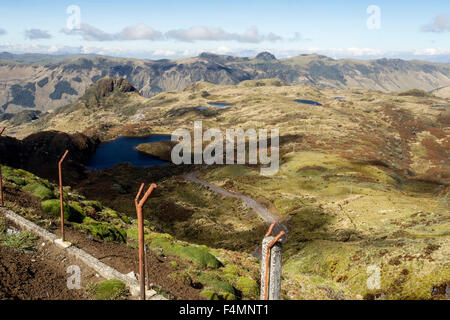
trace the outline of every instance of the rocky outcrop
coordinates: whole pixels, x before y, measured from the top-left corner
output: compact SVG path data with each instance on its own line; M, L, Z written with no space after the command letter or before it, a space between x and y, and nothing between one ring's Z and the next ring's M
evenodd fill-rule
M69 149L69 155L63 165L66 169L64 175L66 182L77 180L84 177L84 168L83 164L87 161L90 155L94 152L99 141L88 137L82 134L69 134L53 131L35 133L22 140L17 139L5 136L0 138L0 163L17 168L21 168L34 173L39 176L47 178L52 180L56 180L58 176L57 163L65 151Z
M15 114L13 113L4 113L0 114L0 122L5 121L9 121L9 124L13 126L18 126L35 120L39 119L41 115L41 111L37 110L25 110Z
M159 142L145 143L137 146L136 149L140 152L151 155L160 159L164 161L166 161L170 162L171 160L171 154L172 148L178 143L174 141L161 141Z
M267 61L276 60L276 57L272 54L269 52L262 52L258 54L255 58L259 60L263 60Z
M99 80L93 84L87 89L85 93L81 99L83 101L88 105L96 105L100 104L101 100L113 94L136 93L134 94L140 95L137 89L131 85L128 81L123 78L118 79L114 79L109 77L104 78Z

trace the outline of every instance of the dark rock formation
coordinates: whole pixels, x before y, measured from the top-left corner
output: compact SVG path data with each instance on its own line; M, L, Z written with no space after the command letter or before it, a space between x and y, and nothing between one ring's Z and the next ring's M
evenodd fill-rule
M53 131L46 131L33 134L22 140L17 139L5 136L0 138L0 163L16 168L21 168L31 172L39 176L52 180L57 180L58 176L57 164L60 158L66 150L69 150L69 154L63 165L64 173L64 178L67 183L81 179L85 176L85 172L84 164L95 150L99 141L88 137L82 134L69 134Z
M272 54L268 52L263 52L259 53L256 57L256 59L263 60L267 61L276 60L276 57Z

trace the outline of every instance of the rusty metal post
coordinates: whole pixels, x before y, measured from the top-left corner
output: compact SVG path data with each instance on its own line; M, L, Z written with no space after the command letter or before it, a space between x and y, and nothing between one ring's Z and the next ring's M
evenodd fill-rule
M157 187L155 184L150 185L147 191L144 195L140 201L139 200L141 194L145 185L146 184L142 183L137 195L135 199L135 204L138 221L138 229L139 251L139 269L140 291L140 299L145 301L145 253L144 247L145 243L144 232L143 211L143 207L153 190Z
M2 175L2 167L0 163L0 206L4 206L3 194L3 190ZM0 132L0 135L1 137L6 128L3 128Z
M274 222L270 227L263 241L262 250L262 260L263 260L261 268L261 298L265 300L276 300L280 299L281 279L281 246L280 239L286 234L282 230L276 237L272 237L271 234L277 222Z
M64 208L63 203L64 205L63 196L63 190L62 171L62 164L69 152L67 149L64 154L60 160L58 164L59 180L60 200L60 215L61 225L61 238L63 242L65 241L64 224Z

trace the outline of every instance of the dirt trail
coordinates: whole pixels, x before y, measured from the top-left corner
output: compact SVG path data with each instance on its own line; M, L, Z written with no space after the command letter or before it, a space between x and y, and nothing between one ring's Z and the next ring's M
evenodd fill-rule
M269 225L276 221L276 224L273 230L274 236L283 230L286 234L281 241L285 242L288 234L288 228L282 224L262 205L253 199L247 196L240 194L230 192L216 185L210 183L197 177L198 171L193 172L189 173L184 176L185 179L201 185L220 195L227 197L235 198L240 200L248 207L253 209L258 215L262 219Z

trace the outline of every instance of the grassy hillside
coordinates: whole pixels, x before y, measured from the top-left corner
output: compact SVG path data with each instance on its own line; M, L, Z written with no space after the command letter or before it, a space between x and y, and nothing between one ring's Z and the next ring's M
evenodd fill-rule
M193 84L181 92L168 92L145 98L132 92L112 91L95 103L85 103L90 96L96 97L99 90L49 117L47 122L38 122L14 128L19 136L44 129L56 129L72 132L81 130L90 135L101 135L105 140L128 134L169 133L178 128L193 130L193 121L202 120L204 128L217 128L224 131L230 128L278 128L280 132L280 171L273 177L260 176L258 166L212 166L199 169L201 178L236 193L244 194L256 200L289 227L289 238L284 247L283 297L288 299L323 298L443 299L450 279L449 249L450 117L448 108L435 106L449 104L448 100L423 91L413 90L400 93L386 93L363 89L340 90L290 84L276 79L244 81L238 85L219 86L203 82ZM145 169L122 165L104 171L88 173L88 178L77 184L78 191L91 199L101 200L116 211L132 216L135 212L130 201L141 180L157 182L159 188L149 202L153 214L147 218L155 230L169 233L177 239L210 247L211 252L224 252L222 248L250 257L265 231L265 224L238 200L220 196L184 178L184 171L195 170L188 167L176 170L171 166ZM366 283L374 267L380 271L381 289L370 289ZM159 248L178 255L181 249L168 240L158 240ZM322 106L294 102L297 98L318 101ZM226 109L212 106L213 102L228 103ZM258 263L253 260L251 270L258 270Z

